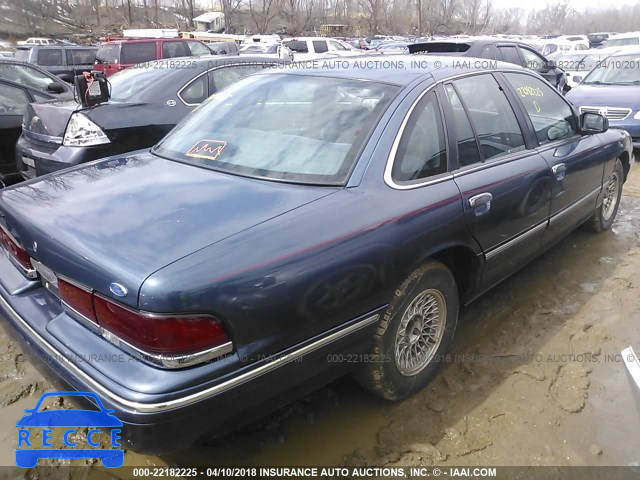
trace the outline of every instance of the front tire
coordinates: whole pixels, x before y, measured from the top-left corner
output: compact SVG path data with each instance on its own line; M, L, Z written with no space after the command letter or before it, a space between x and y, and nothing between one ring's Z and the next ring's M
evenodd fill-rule
M404 281L394 293L392 301L381 319L374 336L373 354L366 360L371 360L361 367L354 375L357 381L366 388L381 397L390 400L400 400L418 391L428 384L444 361L456 328L459 307L458 292L454 277L444 264L432 260L416 270Z
M593 215L586 224L589 229L595 232L601 232L610 229L616 217L621 197L624 179L624 170L621 162L618 158L613 171L604 185L604 197L602 202L596 209Z

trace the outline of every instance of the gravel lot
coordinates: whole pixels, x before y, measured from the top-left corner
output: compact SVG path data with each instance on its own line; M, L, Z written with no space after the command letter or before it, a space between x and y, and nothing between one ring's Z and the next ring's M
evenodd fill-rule
M373 398L346 378L307 397L237 433L184 453L161 458L126 452L125 465L213 465L435 465L640 465L640 391L634 391L619 352L630 344L640 353L640 172L636 171L625 186L623 201L612 231L597 235L580 230L462 312L450 361L427 389L402 403L392 404ZM0 465L13 465L16 442L15 424L26 408L32 408L40 394L52 387L28 363L17 344L0 327Z

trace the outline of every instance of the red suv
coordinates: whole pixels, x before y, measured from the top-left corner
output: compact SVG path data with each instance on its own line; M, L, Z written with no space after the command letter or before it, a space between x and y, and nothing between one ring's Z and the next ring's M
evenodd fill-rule
M122 70L132 65L163 59L178 57L206 55L212 54L211 50L203 43L197 40L174 38L170 39L128 39L114 40L103 43L98 49L94 65L95 70L104 72L107 76Z

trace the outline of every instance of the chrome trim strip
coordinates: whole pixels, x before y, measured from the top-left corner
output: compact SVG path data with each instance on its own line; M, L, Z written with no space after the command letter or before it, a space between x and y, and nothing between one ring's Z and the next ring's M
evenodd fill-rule
M27 137L33 138L33 139L49 143L61 145L63 141L63 137L51 136L38 133L28 130L24 124L22 124L22 133Z
M516 237L505 243L489 251L485 254L485 258L488 260L496 256L515 245L547 227L548 223L548 220L546 220L541 223L537 225Z
M450 76L436 81L425 89L412 104L405 116L393 142L391 150L387 159L384 174L384 181L390 187L399 190L408 190L442 182L449 180L453 178L453 174L449 171L447 176L428 180L418 183L403 185L395 183L391 177L391 173L401 138L406 126L413 111L417 104L423 97L427 93L438 85L457 79L482 74L504 72L514 72L536 77L532 73L524 69L510 68L509 67L498 69L489 69L476 71L472 71ZM495 164L499 161L511 161L520 157L513 158L510 156L520 153L524 155L531 155L532 150L525 149L524 151L514 152L504 159L496 160L496 163L490 162L484 162L476 168L480 169ZM461 172L456 170L456 175L462 175L475 170L469 169ZM444 125L445 130L446 132L446 125Z
M600 186L576 202L550 217L550 225L564 217L567 214L572 212L576 209L580 207L585 203L591 200L593 196L599 194L602 189L602 186Z
M179 398L162 402L153 402L147 403L128 400L112 392L91 377L59 352L36 332L13 308L0 294L0 306L31 335L30 340L35 341L51 355L65 364L72 374L78 377L97 393L103 396L113 403L124 409L134 412L147 413L161 412L189 405L222 393L287 364L301 357L371 324L378 320L380 314L375 314L292 352L279 357L275 356L269 361L238 376L221 383L195 393Z

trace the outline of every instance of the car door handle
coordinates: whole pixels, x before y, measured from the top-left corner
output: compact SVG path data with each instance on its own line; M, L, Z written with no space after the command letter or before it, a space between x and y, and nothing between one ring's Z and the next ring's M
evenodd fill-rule
M566 172L567 169L565 164L563 163L559 163L561 164L557 164L552 167L552 172L555 176L558 181L560 181L564 180Z
M493 197L491 193L486 192L479 194L469 198L468 203L470 208L477 208L483 206L489 206L490 209L490 203Z

